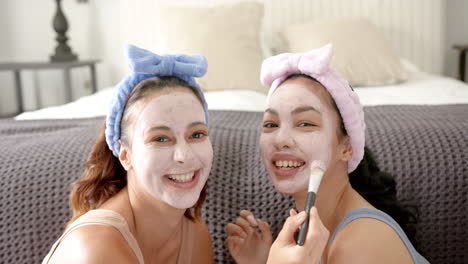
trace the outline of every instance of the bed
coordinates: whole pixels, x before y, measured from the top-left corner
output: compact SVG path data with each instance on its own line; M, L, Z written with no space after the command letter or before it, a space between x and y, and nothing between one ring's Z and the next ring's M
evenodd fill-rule
M402 63L409 74L408 78L405 82L391 85L379 86L353 87L355 90L364 106L393 105L432 105L455 104L468 104L468 85L460 81L450 78L424 72L419 69L413 64L406 60L402 60ZM95 94L83 97L73 102L64 105L49 107L34 111L25 112L16 116L15 119L20 120L84 118L103 116L107 114L108 106L112 97L114 87L108 87ZM261 92L249 90L220 90L204 92L210 110L223 110L238 111L261 112L266 108L266 94Z
M228 45L236 37L236 45L221 49L210 45L208 53L213 56L214 74L200 81L205 89L210 112L210 135L215 153L213 166L208 182L208 195L201 214L208 224L212 238L216 263L232 263L226 248L224 225L235 219L240 209L249 209L271 223L273 232L277 233L293 204L289 197L278 194L273 188L261 163L258 146L262 112L265 108L265 88L258 84L258 71L246 66L268 55L300 47L286 46L276 37L281 27L324 17L343 17L349 15L366 17L383 32L395 50L399 72L392 74L389 83L376 85L374 79L353 85L364 106L367 127L366 144L374 153L381 168L393 174L397 182L398 197L411 202L419 208L420 220L417 225L418 248L431 263L468 263L468 257L468 122L468 85L455 79L442 76L442 49L438 40L444 33L438 23L444 19L439 10L444 8L443 1L353 1L291 1L286 5L284 1L274 0L259 4L235 4L219 7L211 1L204 7L171 6L162 8L167 16L185 11L185 19L202 17L207 21L200 21L200 28L192 27L199 34L219 16L226 21L236 21L229 25L233 30L246 25L254 25L260 28L239 32L231 31L224 44ZM0 201L0 263L39 263L61 232L71 213L68 206L69 185L78 178L84 167L84 162L102 124L113 87L109 86L95 94L81 98L69 104L24 113L13 118L0 120L0 153ZM143 28L140 33L128 32L122 37L142 46L155 45L164 50L176 37L169 28L152 28L150 23L154 23L151 13L138 12L153 1L142 0L142 6L136 7L122 0L122 10L129 10L125 22L131 25L145 23L151 30ZM194 38L187 47L184 41L172 47L182 49L199 45L203 49L205 44ZM238 58L247 51L246 62L235 64L225 64L231 58ZM106 63L115 62L114 55L107 49L102 51ZM416 3L423 4L430 16L420 14ZM223 71L218 72L217 63L224 63ZM206 12L213 13L214 18L204 18ZM429 32L425 26L430 21L432 28ZM178 25L180 17L171 17ZM216 53L231 50L232 54ZM409 17L417 18L408 23Z
M418 249L433 263L467 263L468 211L468 152L468 123L466 116L468 105L438 105L434 106L396 105L365 107L367 126L367 145L375 154L381 168L395 175L399 198L408 200L419 208L420 218L417 228ZM70 184L78 178L83 169L86 157L104 119L100 117L56 120L32 120L16 121L12 119L0 120L0 148L7 151L0 152L0 174L2 175L0 197L2 204L0 211L0 258L2 263L39 263L49 249L51 244L63 232L64 224L70 216L67 198ZM226 247L225 224L234 220L240 209L248 209L271 223L273 232L277 233L293 203L288 197L278 194L272 186L262 166L257 144L262 113L257 112L235 111L211 111L210 134L215 153L213 166L208 182L207 198L201 214L208 224L213 242L216 263L231 263Z

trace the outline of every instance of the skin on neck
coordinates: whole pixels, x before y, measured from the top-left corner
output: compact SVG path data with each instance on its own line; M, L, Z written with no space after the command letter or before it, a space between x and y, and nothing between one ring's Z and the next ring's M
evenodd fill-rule
M135 234L135 238L139 241L141 250L145 256L149 256L153 255L151 259L163 258L164 252L169 254L171 250L178 250L180 248L181 240L180 241L182 220L186 209L177 209L161 201L155 199L145 192L140 191L134 186L138 183L133 183L135 177L128 175L129 179L129 184L127 190L132 215L132 219L130 225L131 231Z
M114 197L109 200L103 208L107 207L123 215L127 222L132 233L136 239L146 261L159 263L176 262L181 245L182 229L182 223L186 209L192 205L191 200L195 203L201 189L205 183L211 164L211 145L207 136L204 140L190 137L200 128L195 127L187 128L189 123L200 120L204 120L204 110L195 95L185 89L175 88L170 92L157 93L142 102L152 102L151 108L142 107L143 104L134 108L135 116L144 117L142 111L148 110L150 114L143 128L159 126L159 122L166 122L167 126L172 129L174 138L170 137L170 142L177 142L173 144L157 143L160 141L144 141L151 150L162 151L160 156L150 152L141 152L152 156L141 157L135 154L143 148L135 148L135 140L132 145L122 144L119 158L127 173L127 186ZM196 186L189 190L175 190L168 185L167 179L161 180L168 173L173 173L201 167ZM177 202L181 200L191 204L186 207L171 204L173 200ZM136 139L135 131L139 127L132 124L130 138ZM159 96L168 95L163 98L166 102L154 104ZM181 108L190 111L192 115L180 115ZM187 146L193 148L193 152L185 152L181 154L180 149L186 150ZM150 166L146 166L143 170L140 161L145 159ZM158 199L165 191L168 198ZM201 160L196 157L200 152L203 156ZM137 140L143 141L148 139L141 137ZM180 199L174 199L175 195L179 195ZM163 113L156 108L161 106ZM165 118L158 119L165 114ZM136 174L141 170L143 174ZM175 100L176 104L169 101ZM149 189L147 184L152 184ZM162 188L157 189L158 185Z
M289 89L293 89L293 85L298 84L307 85L309 91L314 93L320 100L323 106L327 108L332 115L331 129L326 130L331 136L329 151L331 155L327 170L323 176L316 198L315 205L321 220L325 227L326 227L332 235L336 228L348 212L356 208L361 208L365 207L369 208L373 207L358 193L351 187L347 170L347 162L351 159L352 153L352 149L349 143L349 138L339 131L339 113L334 109L330 103L331 98L323 86L312 80L301 77L286 81L282 85L289 82ZM309 188L305 185L296 192L291 193L298 211L303 211L305 206ZM323 259L327 259L330 244L328 244L323 253ZM294 102L293 98L288 101Z
M145 262L149 262L150 259L158 262L172 260L171 257L176 256L180 248L181 242L181 226L185 211L184 209L177 209L161 201L156 200L144 192L138 190L133 183L132 176L128 173L128 185L117 194L104 203L100 208L116 211L124 217L131 232L134 236L142 253L145 258Z
M276 121L281 125L287 125L288 110L293 107L289 106L282 110L283 104L291 104L291 102L304 102L305 97L309 104L315 104L311 93L320 101L319 105L322 109L321 113L322 124L321 128L330 137L328 145L325 150L321 145L312 146L317 149L330 152L330 157L327 170L323 176L316 198L315 205L323 223L330 232L334 231L336 227L346 214L348 212L354 208L361 207L371 207L351 186L349 182L347 170L347 161L352 157L352 150L349 143L349 139L346 135L342 135L339 129L339 114L336 109L332 106L331 97L323 86L316 81L303 77L298 77L284 81L271 97L269 106L279 110L280 121ZM285 145L284 149L302 149L307 153L307 149L312 147L307 141L299 138L297 141L287 140L291 136L288 134L283 135L277 134L277 139L268 138L268 133L261 134L264 139L262 153L267 156L264 160L267 169L273 178L274 172L269 164L268 146L276 144L277 148L276 151L282 151L281 146ZM289 194L294 198L297 210L301 212L304 208L308 192L307 184L302 183L304 186ZM304 137L312 137L313 133L307 135L304 131ZM332 120L328 122L324 122L324 120ZM271 117L264 118L264 121Z
M347 202L346 202L349 195L353 190L349 182L347 173L346 172L346 163L342 162L345 164L338 165L342 168L330 167L323 177L316 197L315 206L323 223L328 230L333 231L349 210ZM295 201L295 204L298 211L304 211L306 199L309 191L305 188L304 190L291 195Z

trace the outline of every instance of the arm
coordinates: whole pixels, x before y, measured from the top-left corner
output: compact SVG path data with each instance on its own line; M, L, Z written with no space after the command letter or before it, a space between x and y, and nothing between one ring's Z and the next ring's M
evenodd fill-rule
M410 254L396 232L391 227L384 223L377 220L365 218L356 220L347 225L342 231L340 231L331 245L328 254L327 263L364 263L362 264L371 263L413 263Z
M115 263L120 264L139 263L134 253L120 233L119 231L112 227L108 226L89 225L90 226L81 227L73 231L65 237L55 251L50 260L49 263L69 263L73 264L77 263L87 263L91 264L98 263Z

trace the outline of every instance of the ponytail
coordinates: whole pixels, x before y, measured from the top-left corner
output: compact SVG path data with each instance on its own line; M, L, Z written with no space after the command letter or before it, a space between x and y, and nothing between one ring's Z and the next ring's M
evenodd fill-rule
M125 187L127 183L125 170L118 159L113 155L106 142L105 137L105 125L104 125L96 142L93 147L86 163L86 168L80 179L73 184L70 196L70 205L73 210L73 215L69 224L85 213L100 206L111 197L116 194Z

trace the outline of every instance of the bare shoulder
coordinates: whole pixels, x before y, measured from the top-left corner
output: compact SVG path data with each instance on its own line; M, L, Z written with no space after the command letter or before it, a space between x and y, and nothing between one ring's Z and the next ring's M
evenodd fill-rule
M194 241L195 241L193 249L193 263L213 263L213 254L212 243L208 228L205 222L201 219L194 222L194 230L195 228L194 236L195 234Z
M327 263L412 263L412 259L410 254L403 242L393 228L382 222L374 219L366 218L362 218L354 220L350 223L342 230L338 234L328 250Z
M111 226L97 225L88 225L76 229L69 233L61 242L54 253L49 263L133 263L139 263L131 248L118 230Z

